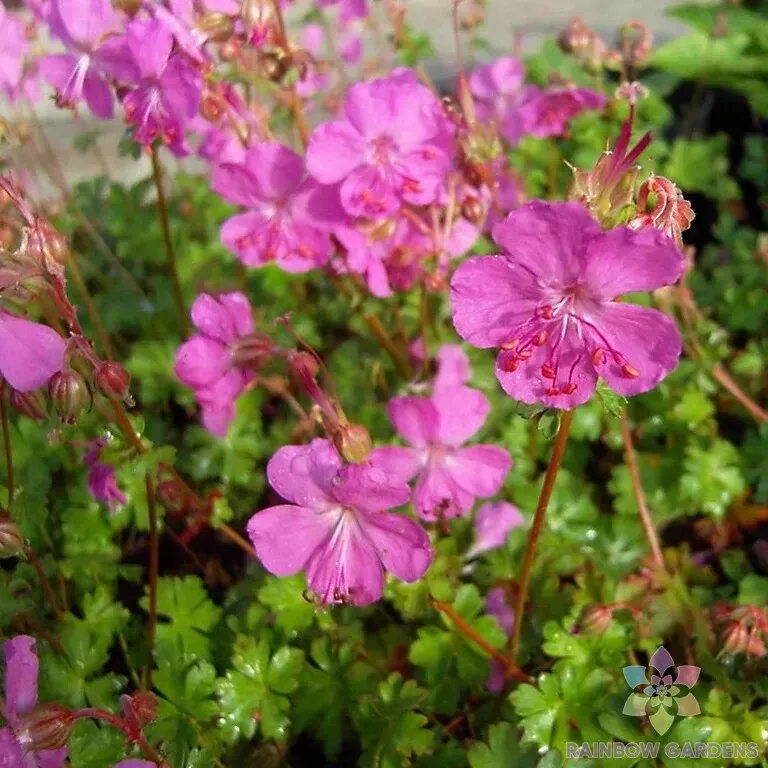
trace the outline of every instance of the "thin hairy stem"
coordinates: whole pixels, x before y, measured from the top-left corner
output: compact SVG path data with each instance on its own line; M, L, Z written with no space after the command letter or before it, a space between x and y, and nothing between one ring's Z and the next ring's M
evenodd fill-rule
M727 391L758 421L762 423L768 423L768 412L765 410L753 400L749 396L736 382L726 369L721 365L717 365L712 370L712 377Z
M96 708L85 708L73 712L74 717L78 719L84 719L86 718L95 719L113 726L123 732L129 740L135 742L142 750L148 759L156 763L158 766L162 764L161 758L157 751L151 746L142 732L137 734L127 724L122 718L105 710Z
M43 593L57 620L60 621L64 618L64 614L60 608L57 601L51 584L43 569L41 562L35 553L31 548L26 548L25 555L27 559L37 574Z
M110 338L91 296L84 279L78 263L78 255L72 252L67 262L76 286L82 298L88 312L101 345L108 359L113 359L114 353Z
M625 461L630 475L633 491L638 508L642 526L649 544L655 565L660 570L664 570L664 560L658 537L651 518L642 484L628 416L628 408L623 406L620 417L620 425L624 446Z
M11 440L7 406L4 387L0 392L0 421L2 425L5 460L8 497L8 508L12 508L13 499L15 491L15 481Z
M503 653L493 647L462 617L456 612L450 604L439 601L433 599L432 603L436 610L444 614L456 627L462 634L474 643L504 668L507 679L527 680L528 676L518 667L514 660L506 658Z
M510 641L508 657L511 663L516 659L521 633L529 586L538 543L542 531L548 505L565 451L574 413L573 409L562 412L561 419L535 512L524 555L521 576L514 609L514 630Z
M152 685L152 672L157 620L157 589L159 565L159 547L157 511L153 481L149 473L145 474L145 484L147 499L150 531L149 548L149 605L147 629L147 661L144 673L144 681L143 688L149 690Z
M166 255L171 276L174 301L181 330L184 335L188 335L189 323L179 276L175 249L173 244L167 208L167 204L161 166L159 160L156 149L152 148L150 154L154 181L157 193L157 201Z

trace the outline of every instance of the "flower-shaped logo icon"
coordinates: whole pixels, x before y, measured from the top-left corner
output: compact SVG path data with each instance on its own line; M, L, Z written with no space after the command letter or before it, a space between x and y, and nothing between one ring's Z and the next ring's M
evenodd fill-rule
M691 665L682 665L675 668L673 658L665 648L659 647L649 661L648 667L637 665L623 667L623 673L626 681L633 690L622 709L624 714L641 717L647 715L652 726L659 734L664 734L671 726L676 716L693 716L701 713L700 706L690 690L697 682L701 668Z

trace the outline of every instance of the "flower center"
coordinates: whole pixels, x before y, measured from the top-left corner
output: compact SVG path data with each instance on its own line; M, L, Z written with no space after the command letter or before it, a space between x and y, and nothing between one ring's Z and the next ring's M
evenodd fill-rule
M372 163L376 165L383 166L389 165L391 161L391 153L396 149L396 145L393 139L387 135L382 135L370 142L370 158Z

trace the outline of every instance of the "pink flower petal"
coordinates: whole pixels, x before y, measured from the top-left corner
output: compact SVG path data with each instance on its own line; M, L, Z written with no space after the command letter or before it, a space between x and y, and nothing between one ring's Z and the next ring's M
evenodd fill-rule
M681 276L684 266L684 257L668 236L658 230L651 228L635 231L623 226L609 231L591 241L586 250L586 266L582 278L601 299L609 301L626 292L654 290L663 286L674 284Z
M220 342L204 336L194 335L177 350L174 367L175 375L185 384L193 388L208 387L226 374L231 364L230 354L226 346Z
M380 171L374 165L367 165L353 169L341 185L341 202L344 209L350 216L378 220L391 215L399 209L400 203L396 195L391 182L385 179Z
M243 165L232 163L223 163L214 169L211 179L211 188L224 199L234 204L249 208L260 205L263 201L257 181L249 169Z
M480 391L463 386L458 386L445 390L441 390L434 393L431 400L439 416L439 425L437 433L437 440L444 446L460 446L475 434L483 425L490 410L490 405L485 395Z
M51 328L10 314L0 309L0 373L13 388L21 392L28 392L40 388L46 384L53 375L61 370L64 358L65 344L62 338Z
M267 466L267 477L272 488L282 497L302 506L311 506L321 502L329 501L331 497L332 483L342 468L342 460L331 443L327 440L315 439L309 445L297 446L284 446L273 455Z
M252 516L247 525L247 533L262 564L268 571L278 576L290 576L304 569L311 555L326 542L330 539L334 519L327 515L320 515L312 509L291 505L281 505L268 508Z
M303 159L289 148L276 142L265 142L257 144L247 151L245 162L247 169L257 181L260 198L268 200L283 200L298 189L304 175L304 164Z
M640 394L653 388L672 371L677 367L682 349L682 341L678 330L673 320L663 313L656 310L628 304L611 303L603 307L594 322L601 336L593 335L593 342L596 347L605 347L604 340L621 355L632 370L628 376L623 363L618 363L610 351L604 355L604 363L596 366L597 371L613 390L625 396Z
M235 407L233 402L219 402L211 405L201 404L201 420L205 428L212 434L217 437L222 438L226 437L230 426L235 416Z
M232 321L236 334L241 337L252 333L255 329L255 323L253 317L252 309L248 299L242 292L233 292L218 296L218 301L224 306Z
M111 119L114 115L114 106L112 92L111 88L103 78L89 70L85 78L83 85L83 94L87 104L92 113L97 117L101 119Z
M523 524L523 517L518 508L512 504L502 501L485 503L477 511L474 522L475 542L467 554L468 558L476 557L481 554L505 546L509 531Z
M382 513L368 516L361 521L361 526L365 535L373 544L386 570L403 581L412 582L422 578L431 564L434 554L428 535L418 523L411 519L402 515Z
M404 482L410 481L419 471L425 460L425 453L416 449L397 446L375 448L369 456L369 463L373 466L380 468L385 472Z
M534 200L513 211L493 228L493 240L503 247L511 262L524 268L544 285L565 286L576 283L584 266L584 252L587 245L595 237L601 234L600 226L581 205L573 203L552 203Z
M332 499L343 505L370 514L377 513L406 504L411 499L411 491L407 484L399 478L389 474L377 466L365 465L347 465L340 470L332 485Z
M38 657L35 650L35 638L24 635L19 635L7 641L3 645L5 660L5 696L9 723L14 726L18 721L17 716L27 714L33 710L36 704L38 694L37 685L39 666Z
M481 348L495 347L509 340L515 330L533 314L540 298L532 287L530 274L519 265L513 264L502 255L473 257L461 264L454 274L451 284L451 300L453 311L453 322L458 334L472 345Z
M364 145L359 133L345 121L335 121L321 124L312 132L307 152L307 169L312 176L323 184L334 184L342 181L356 168L364 162Z
M451 469L446 460L432 459L420 475L414 491L414 505L420 517L426 520L433 521L441 517L447 518L461 516L470 510L474 502L474 498L472 494L461 487L455 482Z
M454 344L443 344L437 354L437 364L438 368L433 387L435 392L450 389L467 383L470 378L469 358L460 345Z
M236 339L236 335L231 316L225 307L211 295L202 292L196 299L191 308L191 318L194 325L204 336L226 345L230 344Z
M455 451L446 461L446 465L456 483L462 488L476 497L488 497L498 492L502 486L511 465L511 459L507 451L497 446L489 445L477 445Z
M437 439L439 427L439 417L437 409L430 399L410 396L393 398L388 405L389 416L398 433L414 447L423 447L433 442Z

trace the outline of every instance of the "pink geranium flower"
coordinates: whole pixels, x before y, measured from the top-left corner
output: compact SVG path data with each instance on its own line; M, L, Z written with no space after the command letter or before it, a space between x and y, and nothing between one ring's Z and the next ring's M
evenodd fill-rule
M503 56L474 70L469 77L470 90L475 99L476 112L478 119L484 122L496 121L501 134L511 144L516 144L522 134L523 127L519 109L522 104L539 94L540 88L524 85L525 70L521 60L508 56Z
M572 118L587 110L598 110L604 108L607 103L607 98L599 92L584 88L549 88L533 95L519 108L518 117L522 133L541 138L552 136L563 136Z
M511 465L511 458L504 449L491 445L463 446L483 425L491 407L483 393L463 385L469 374L468 366L452 352L440 362L449 365L444 372L442 364L430 397L405 396L393 398L389 404L389 415L397 431L412 447L383 447L372 451L370 462L406 482L417 476L413 504L420 516L425 520L461 516L470 510L476 498L488 497L498 492Z
M107 441L102 438L92 441L84 459L88 467L87 482L88 491L94 499L106 505L111 512L116 511L121 505L125 504L127 500L125 495L118 486L114 467L100 460L100 454Z
M501 587L496 587L488 592L485 604L485 612L495 618L506 635L511 637L514 626L514 610L510 607L505 590ZM485 684L488 690L495 693L501 692L505 684L505 676L504 669L499 662L491 659L489 676Z
M5 714L8 726L0 729L0 767L5 768L61 768L67 756L67 748L31 752L27 751L17 733L21 726L21 717L32 712L37 706L39 661L35 649L35 638L24 635L19 635L3 643L5 662Z
M187 125L198 113L202 86L201 76L190 58L184 54L173 52L174 37L165 24L156 19L136 19L129 24L124 36L110 38L100 49L100 60L105 69L117 80L132 87L122 99L126 121L134 126L134 138L148 149L159 137L176 156L185 156L188 152L184 132Z
M494 239L504 250L502 255L473 257L457 268L451 287L454 326L462 338L479 348L500 347L495 373L505 391L519 401L569 409L587 401L594 391L598 375L617 393L627 396L649 391L677 366L682 343L673 319L655 310L614 301L626 292L651 290L674 283L682 274L684 257L667 236L654 230L633 231L624 226L605 232L579 204L533 201L514 211L492 230Z
M234 416L234 404L252 378L253 374L237 366L238 342L253 333L255 328L250 305L246 296L238 292L213 297L204 293L199 295L192 306L191 313L192 322L199 332L183 343L176 353L174 372L181 381L195 390L196 397L202 409L202 420L206 428L215 435L224 437Z
M426 573L434 555L427 534L416 522L405 516L385 511L406 503L411 495L407 485L368 465L345 465L330 441L316 438L307 446L287 446L278 450L267 466L267 477L273 489L291 503L268 508L254 515L248 523L247 530L258 557L266 569L277 576L289 576L305 569L309 587L323 604L344 603L367 605L379 599L383 592L385 571L407 582L417 581Z
M337 189L320 187L314 180L306 178L302 158L280 143L259 143L248 151L242 164L224 163L213 172L212 186L224 199L247 208L247 212L233 216L221 228L221 241L248 266L263 266L273 261L287 272L305 272L324 264L331 254L332 247L327 227L341 218Z
M387 78L354 85L347 94L341 119L319 125L312 134L307 154L307 167L311 175L324 184L341 183L341 202L348 215L372 219L386 218L394 213L403 201L419 205L427 204L435 200L450 163L444 140L447 122L440 112L440 104L430 91L403 72L395 72Z
M48 21L52 34L61 40L67 48L68 53L47 55L40 62L41 75L56 89L56 97L58 105L75 108L83 98L94 115L103 119L109 119L114 115L112 89L99 71L99 47L106 35L116 27L117 16L109 0L51 0L48 12Z
M475 542L467 553L467 558L473 558L485 553L505 546L509 534L511 530L524 524L522 514L516 506L507 502L500 501L484 503L477 511L474 521L474 528Z
M27 320L0 309L0 373L12 388L20 392L29 392L45 386L52 376L61 370L64 362L65 341L50 327Z

